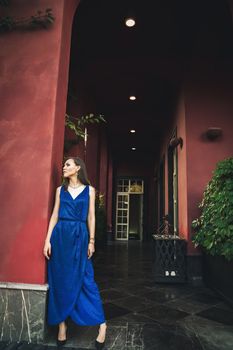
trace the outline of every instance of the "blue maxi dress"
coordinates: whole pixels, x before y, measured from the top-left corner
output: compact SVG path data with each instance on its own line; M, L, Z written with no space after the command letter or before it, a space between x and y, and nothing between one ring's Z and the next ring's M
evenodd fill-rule
M89 186L87 185L79 195L73 199L71 195L62 185L60 192L60 204L58 221L53 230L50 238L51 248L51 255L48 261L48 283L49 287L48 296L48 304L47 321L49 325L55 325L64 321L69 316L77 325L96 325L105 322L103 306L98 287L94 279L94 272L91 257L89 260L87 253L88 249L89 235L87 224L87 218L89 206Z

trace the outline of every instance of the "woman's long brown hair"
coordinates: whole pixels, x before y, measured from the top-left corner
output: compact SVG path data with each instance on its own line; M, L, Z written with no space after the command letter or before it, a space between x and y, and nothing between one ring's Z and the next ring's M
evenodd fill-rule
M90 185L90 181L88 179L86 167L84 162L81 158L77 157L66 157L64 160L64 162L68 160L69 159L73 159L76 165L80 166L80 168L77 176L80 182L85 185ZM67 178L63 178L63 183L65 187L66 191L67 190L69 183L69 179Z

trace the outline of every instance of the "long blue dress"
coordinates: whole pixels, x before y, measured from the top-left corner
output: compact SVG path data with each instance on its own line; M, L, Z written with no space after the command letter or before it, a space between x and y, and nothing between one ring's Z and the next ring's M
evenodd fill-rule
M94 279L94 272L91 257L89 260L87 253L88 249L89 235L87 224L87 218L89 206L89 186L87 185L79 195L73 199L71 195L62 185L60 192L60 204L58 221L53 230L50 238L51 248L51 256L48 262L48 283L49 287L47 321L49 325L56 325L63 321L69 316L77 325L96 325L105 322L103 307L98 287Z

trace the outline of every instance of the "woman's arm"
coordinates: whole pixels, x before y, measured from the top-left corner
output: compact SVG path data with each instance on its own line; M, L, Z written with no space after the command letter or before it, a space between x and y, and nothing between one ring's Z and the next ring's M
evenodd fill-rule
M94 244L95 242L95 191L94 187L90 186L89 199L89 207L87 220L88 224L89 236L88 255L89 259L94 252L95 250Z
M46 258L49 259L49 255L51 255L51 249L50 240L53 229L55 226L58 220L58 215L60 203L60 193L61 187L62 186L58 187L56 191L55 202L52 214L50 219L47 233L44 246L44 250L43 251Z

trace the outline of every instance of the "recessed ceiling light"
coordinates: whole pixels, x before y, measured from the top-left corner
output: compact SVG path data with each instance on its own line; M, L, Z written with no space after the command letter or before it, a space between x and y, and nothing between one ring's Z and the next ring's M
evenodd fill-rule
M136 147L134 147L130 148L134 151L136 150Z
M129 95L129 99L133 101L136 100L136 96L135 95L131 95L130 97Z
M132 18L127 18L125 21L126 26L131 27L135 26L136 23L134 19Z
M135 129L131 129L130 131L131 133L135 133L137 131Z

